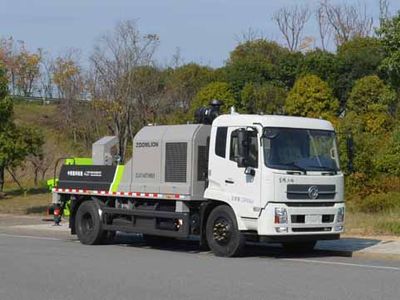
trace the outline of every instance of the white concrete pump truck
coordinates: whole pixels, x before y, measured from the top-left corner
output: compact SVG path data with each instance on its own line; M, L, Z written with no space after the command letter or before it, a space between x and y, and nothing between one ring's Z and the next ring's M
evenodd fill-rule
M77 234L81 243L89 245L103 243L112 239L117 231L122 232L142 233L145 240L172 238L185 239L198 239L201 245L219 256L235 256L240 254L247 240L281 243L287 249L311 250L318 240L339 238L344 229L344 179L340 170L335 132L330 122L318 119L270 115L243 115L235 113L219 115L219 103L213 100L211 108L201 108L196 113L197 124L158 126L145 126L134 137L132 158L123 166L113 157L112 148L116 146L117 137L105 137L94 144L91 162L63 164L57 185L53 190L53 203L62 208L69 199L71 204L70 221L71 234Z

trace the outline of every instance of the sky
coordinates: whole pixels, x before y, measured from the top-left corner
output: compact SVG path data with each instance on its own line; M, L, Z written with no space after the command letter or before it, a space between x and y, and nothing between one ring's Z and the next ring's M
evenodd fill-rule
M217 67L222 65L237 44L238 38L241 34L251 28L260 32L267 38L282 42L278 28L272 20L273 13L283 6L290 6L298 4L306 4L312 7L319 0L139 0L0 0L0 36L24 41L30 50L42 48L50 52L54 56L60 55L71 48L81 49L82 59L86 61L99 37L112 29L119 21L132 19L137 20L140 32L158 34L160 38L160 45L156 55L159 62L163 64L167 64L178 48L185 63L192 61ZM378 0L365 0L369 13L377 19L378 15ZM312 17L306 29L308 35L318 35L316 26ZM392 13L400 9L400 0L391 0L390 9ZM354 3L361 0L346 0ZM345 0L332 0L337 3Z

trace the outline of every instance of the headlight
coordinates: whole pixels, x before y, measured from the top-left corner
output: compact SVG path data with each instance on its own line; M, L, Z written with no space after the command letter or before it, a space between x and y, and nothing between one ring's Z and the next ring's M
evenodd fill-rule
M344 217L345 209L344 207L340 207L338 210L337 216L337 220L335 220L339 223L345 222L344 221Z
M288 222L288 217L286 208L275 208L275 214L274 223L277 224L287 224Z

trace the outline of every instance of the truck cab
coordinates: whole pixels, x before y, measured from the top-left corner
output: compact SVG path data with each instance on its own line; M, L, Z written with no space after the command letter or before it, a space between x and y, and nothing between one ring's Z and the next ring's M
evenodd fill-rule
M204 193L205 198L218 200L229 204L235 213L239 230L243 232L254 232L261 240L284 242L288 247L294 241L309 241L309 246L321 239L337 239L344 229L344 179L339 167L339 161L334 128L330 122L318 119L282 116L246 115L233 114L220 116L213 121L211 132L209 154L208 185Z

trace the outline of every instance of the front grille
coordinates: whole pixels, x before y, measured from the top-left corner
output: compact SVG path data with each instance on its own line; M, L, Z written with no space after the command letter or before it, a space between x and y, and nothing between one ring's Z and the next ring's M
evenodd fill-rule
M310 185L294 184L290 184L288 185L287 186L287 198L293 200L299 200L310 199L309 192L310 187L315 186L318 190L318 197L314 200L325 200L334 199L336 193L336 189L335 185Z
M312 228L292 228L292 232L330 232L332 229L332 227L316 227Z
M187 143L181 142L175 143L166 143L165 169L165 182L186 182L187 178Z
M305 215L291 215L291 223L298 224L304 224L305 222ZM322 215L322 223L332 223L334 220L334 215Z

